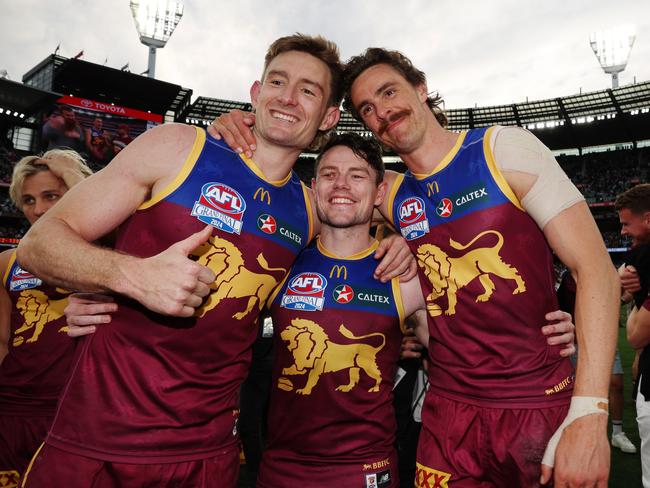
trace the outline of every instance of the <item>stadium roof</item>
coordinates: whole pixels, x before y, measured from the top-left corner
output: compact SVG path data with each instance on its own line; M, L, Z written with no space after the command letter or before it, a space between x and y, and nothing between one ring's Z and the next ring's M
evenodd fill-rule
M60 94L47 91L25 85L20 83L5 79L0 79L0 125L4 126L8 125L19 124L60 97Z
M23 81L28 84L41 72L51 66L55 67L51 83L51 88L64 94L118 105L164 115L168 110L178 114L184 110L189 104L192 90L174 84L125 71L73 58L68 59L55 55L50 55L40 63L23 76Z
M493 125L517 125L530 129L546 144L553 149L578 148L624 142L634 142L650 139L650 81L600 91L544 100L486 107L451 109L446 111L449 121L449 129L462 130ZM186 111L180 114L179 120L199 125L205 125L218 116L235 108L248 111L252 108L249 103L203 97L199 97ZM340 132L353 131L369 137L369 132L348 113L344 112L337 127Z

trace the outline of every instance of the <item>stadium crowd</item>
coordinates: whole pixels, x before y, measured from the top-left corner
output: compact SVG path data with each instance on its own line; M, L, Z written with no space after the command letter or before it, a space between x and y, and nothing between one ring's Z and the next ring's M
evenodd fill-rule
M573 182L582 192L589 204L605 203L610 210L608 218L617 219L612 207L616 196L634 185L646 180L650 158L650 148L641 148L635 152L628 149L622 149L596 153L590 153L579 156L558 156L558 161ZM6 191L0 191L0 237L21 238L29 227L23 224L1 225L9 219L14 220L21 214L12 203ZM20 157L13 149L7 149L3 146L0 150L0 186L9 186L13 167ZM303 182L309 184L313 175L313 157L301 156L294 169ZM629 241L616 230L603 230L602 234L606 244L610 248L628 247ZM390 164L388 168L403 172L405 167L401 164ZM95 171L102 169L102 165L91 160L90 167Z

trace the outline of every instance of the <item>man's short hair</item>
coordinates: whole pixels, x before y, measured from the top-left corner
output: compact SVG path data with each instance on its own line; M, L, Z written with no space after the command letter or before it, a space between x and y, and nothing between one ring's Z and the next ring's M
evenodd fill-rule
M72 161L77 170L87 177L91 175L92 171L87 165L82 157L75 151L67 149L53 149L44 153L42 156L34 155L24 157L15 165L9 190L9 194L12 201L19 209L22 208L22 190L24 182L26 178L40 172L50 171L46 161L50 160L63 158Z
M621 194L617 198L615 202L615 207L617 211L627 209L636 214L641 214L650 211L650 184L646 184L637 185Z
M359 121L364 122L357 112L351 99L351 87L356 78L369 68L379 64L385 64L393 68L405 78L412 86L416 87L422 84L426 84L426 76L423 71L416 68L408 58L398 51L392 51L382 48L368 48L365 52L348 60L345 66L343 76L343 88L345 96L343 104L344 109L348 111ZM448 126L448 120L441 106L445 101L437 94L428 96L426 102L442 128Z
M336 146L343 146L349 148L354 154L368 163L370 167L374 169L376 176L376 185L380 184L384 177L385 170L382 158L382 150L380 145L373 139L369 139L352 132L340 134L333 134L325 143L315 162L314 173L317 175L319 165L326 152Z
M280 38L273 42L267 51L265 58L263 78L269 65L274 58L283 53L291 51L303 52L311 55L323 62L328 66L330 73L330 94L328 102L328 106L340 107L339 106L343 97L342 82L343 67L341 62L338 48L335 43L326 39L321 36L311 36L297 33L293 35Z

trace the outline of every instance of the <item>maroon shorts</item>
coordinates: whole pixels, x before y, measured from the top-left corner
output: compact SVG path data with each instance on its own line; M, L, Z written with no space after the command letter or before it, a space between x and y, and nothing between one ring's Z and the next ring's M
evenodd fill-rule
M541 460L548 441L568 413L568 405L550 407L542 409L508 409L480 407L451 400L435 395L428 395L422 414L423 423L418 445L415 487L421 488L440 488L448 485L457 488L467 488L538 487L541 474Z
M257 488L333 488L399 488L399 482L397 456L394 450L382 456L371 457L352 463L344 462L307 462L286 451L272 450L266 450L263 455L258 476Z
M11 486L18 486L20 474L24 472L34 454L45 438L52 421L52 416L32 417L1 415L0 420L0 487Z
M109 462L72 454L49 445L45 444L34 459L24 476L22 488L42 488L48 486L59 486L69 488L157 488L164 486L178 488L212 488L216 487L236 488L239 472L239 451L238 446L228 450L218 456L201 460L175 463L157 464L133 464Z

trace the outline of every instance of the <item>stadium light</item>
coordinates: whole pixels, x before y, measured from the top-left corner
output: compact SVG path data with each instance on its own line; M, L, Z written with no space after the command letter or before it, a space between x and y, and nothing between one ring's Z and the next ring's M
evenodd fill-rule
M600 64L605 73L612 75L612 88L618 88L618 74L625 69L635 40L635 27L631 25L623 25L607 30L595 32L590 35L590 45Z
M155 77L155 70L156 48L163 48L171 36L179 22L183 14L183 5L181 1L169 0L131 0L130 3L131 12L134 19L141 43L149 47L148 68L148 75L151 79Z

